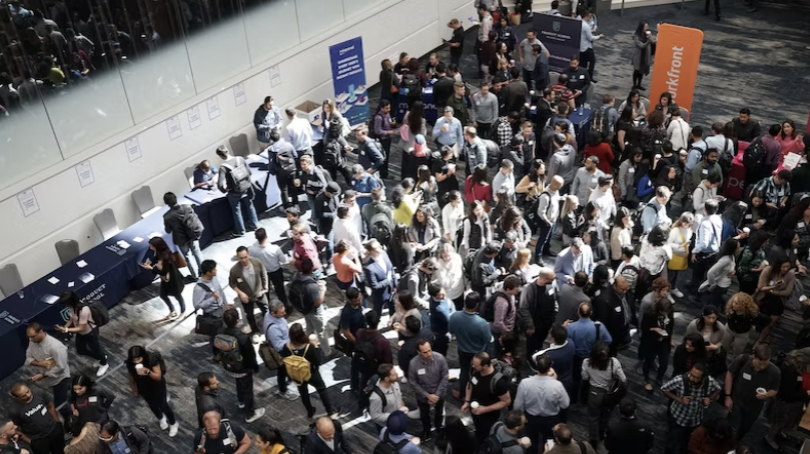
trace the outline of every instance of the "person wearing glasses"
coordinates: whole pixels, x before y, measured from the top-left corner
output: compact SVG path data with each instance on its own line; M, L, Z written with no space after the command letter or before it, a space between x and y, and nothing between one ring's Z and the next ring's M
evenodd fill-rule
M102 426L99 439L105 443L104 454L152 454L152 446L148 435L136 426L121 426L115 421L109 421Z

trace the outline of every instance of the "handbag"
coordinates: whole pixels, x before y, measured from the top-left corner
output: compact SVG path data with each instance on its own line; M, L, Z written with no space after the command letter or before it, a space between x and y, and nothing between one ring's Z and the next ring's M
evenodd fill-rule
M609 385L608 391L603 400L604 406L607 408L611 408L619 404L622 399L626 396L627 392L626 384L616 377L613 370L613 358L610 359L611 377L611 382Z
M199 334L212 336L218 334L223 323L221 318L208 314L196 315L195 333Z
M274 349L270 343L265 341L260 344L258 352L264 363L266 367L270 370L276 370L280 368L283 364L283 359L281 355Z
M179 268L184 268L188 266L188 265L183 254L178 251L176 251L172 253L172 261L175 266Z
M673 254L673 256L668 263L668 269L670 270L677 271L686 270L688 266L688 255L681 256ZM687 243L682 231L679 230L682 242ZM688 244L687 246L687 252L688 250Z

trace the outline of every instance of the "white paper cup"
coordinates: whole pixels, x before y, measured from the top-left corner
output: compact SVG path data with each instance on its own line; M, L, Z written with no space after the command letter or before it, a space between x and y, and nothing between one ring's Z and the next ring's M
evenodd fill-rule
M756 389L757 394L764 394L768 391L764 388L761 387Z
M475 409L479 407L481 405L476 401L472 401L470 405L472 409Z
M399 342L398 340L398 347L401 349L403 346L405 342L404 340L400 340Z
M799 301L802 302L806 301L808 298L806 297L808 296L802 295L799 297Z
M134 365L136 370L140 370L140 369L144 368L143 364L139 363Z
M655 157L655 159L659 159L659 161L662 157L662 155L660 154L656 154Z
M420 445L421 441L418 437L415 437L410 440L413 444L418 445Z
M310 342L317 342L318 338L316 334L311 334L309 337Z
M745 234L749 234L750 232L750 228L746 227L745 228L744 226L743 231Z
M531 439L528 437L522 437L520 440L520 444L525 447L527 447L531 446Z

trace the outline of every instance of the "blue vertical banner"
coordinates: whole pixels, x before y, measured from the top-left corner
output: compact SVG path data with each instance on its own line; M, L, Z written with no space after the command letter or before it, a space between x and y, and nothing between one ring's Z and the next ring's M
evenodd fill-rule
M352 127L366 122L369 118L368 93L367 91L362 43L362 38L358 37L329 47L333 79L336 108L348 121Z
M545 14L533 14L534 27L537 32L537 37L546 47L551 55L549 59L549 70L560 72L569 67L571 57L580 53L580 45L582 30L582 20L578 19L555 15ZM551 83L557 83L554 79Z

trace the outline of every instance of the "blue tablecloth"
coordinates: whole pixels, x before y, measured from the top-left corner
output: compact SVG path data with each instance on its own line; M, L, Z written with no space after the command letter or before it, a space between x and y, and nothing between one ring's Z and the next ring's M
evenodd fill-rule
M438 114L437 113L436 106L434 102L433 91L433 86L429 86L424 89L422 99L424 104L425 114L425 118L428 123L435 123ZM407 98L404 93L404 89L401 89L399 94L396 114L396 118L397 123L401 123L408 110Z
M575 129L577 140L579 146L578 149L583 150L587 142L587 134L590 129L591 118L593 110L588 108L581 108L583 109L578 108L569 115L569 119L573 124Z
M0 329L0 348L3 352L3 359L0 363L0 379L10 375L23 364L28 341L24 330L29 322L38 322L47 330L52 331L55 324L64 324L67 319L67 308L58 304L48 303L45 299L58 297L64 290L74 290L80 297L103 301L107 307L112 307L122 300L131 290L141 288L153 282L155 275L139 266L149 253L148 241L153 233L161 234L170 247L175 248L170 236L164 232L162 216L169 208L164 208L123 231L114 237L91 249L74 260L29 285L19 292L0 301ZM86 266L80 269L77 264L81 261L86 262ZM121 246L120 241L124 241L130 245L125 248ZM54 284L48 281L54 277L60 281ZM136 238L142 239L139 243Z

